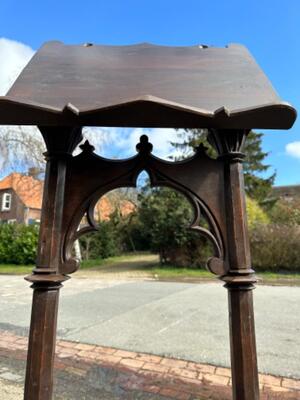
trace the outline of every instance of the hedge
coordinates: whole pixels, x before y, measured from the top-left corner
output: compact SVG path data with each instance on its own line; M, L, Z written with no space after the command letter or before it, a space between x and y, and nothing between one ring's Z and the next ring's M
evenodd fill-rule
M251 255L253 268L257 271L284 272L300 272L300 226L292 226L280 224L269 224L265 225L261 224L250 230Z
M27 226L20 224L0 224L0 263L7 264L27 265L35 263L38 239L38 226L34 225Z

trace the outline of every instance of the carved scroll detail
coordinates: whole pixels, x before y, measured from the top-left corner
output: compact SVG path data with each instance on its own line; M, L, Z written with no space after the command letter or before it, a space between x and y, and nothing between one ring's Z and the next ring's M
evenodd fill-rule
M204 236L213 244L214 254L207 262L208 269L215 274L220 275L225 274L227 268L225 259L224 232L221 228L222 220L222 211L218 205L223 203L215 197L219 194L213 185L220 187L213 179L221 179L223 174L219 163L215 160L210 159L203 151L199 152L191 159L178 162L170 162L159 159L151 154L153 146L149 141L147 136L143 135L137 145L137 155L127 160L107 160L93 153L94 149L88 142L81 146L82 153L72 159L73 163L71 163L68 190L66 190L66 199L76 206L74 212L69 211L65 219L66 226L65 235L65 245L63 251L62 273L72 273L78 269L79 263L72 255L72 248L74 241L87 232L95 231L99 229L94 218L94 209L97 202L103 195L114 189L122 187L136 187L136 180L141 171L145 170L149 175L152 187L165 186L178 190L188 199L194 210L194 218L190 225L190 229ZM78 226L85 214L88 225L78 230ZM203 170L211 174L211 181L203 181ZM75 180L81 183L75 194L73 189ZM208 222L209 230L201 225L203 217ZM201 190L205 191L206 202L201 195ZM213 198L212 209L209 205L210 198ZM76 202L72 198L76 195ZM215 211L218 217L214 216Z

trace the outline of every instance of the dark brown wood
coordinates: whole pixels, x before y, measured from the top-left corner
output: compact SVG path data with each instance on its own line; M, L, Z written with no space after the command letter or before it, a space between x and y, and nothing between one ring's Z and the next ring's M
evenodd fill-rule
M47 148L47 153L45 154L47 161L44 189L41 221L37 262L37 268L33 272L40 272L44 268L55 273L59 272L59 266L61 262L62 252L62 239L64 204L67 165L73 151L82 138L81 128L71 128L61 127L60 129L47 127L39 127L45 141ZM59 140L56 136L59 135Z
M233 395L233 400L255 400L259 399L259 388L257 364L256 349L255 330L252 292L253 286L250 284L236 285L228 283L229 317L230 334L231 356L232 381Z
M28 351L26 373L24 396L25 400L52 400L54 359L55 347L59 289L61 286L59 283L55 284L42 282L41 284L36 283L32 286L34 290L33 296L31 322Z
M229 268L226 274L221 277L226 284L228 290L229 308L229 318L231 353L233 400L259 400L259 389L254 320L252 290L257 279L251 266L250 248L249 243L245 199L244 183L242 163L244 156L242 152L248 131L244 130L237 131L212 131L210 137L211 142L219 152L219 158L223 160L224 166L226 220L228 243L227 247Z
M132 187L136 186L136 180L141 171L146 170L150 177L152 186L169 186L181 192L187 197L194 209L195 215L190 227L197 232L206 236L213 244L215 251L214 257L209 260L209 267L212 272L223 275L228 269L228 261L225 254L225 250L227 243L227 234L225 220L224 197L224 177L223 162L209 158L202 147L197 150L195 156L187 160L179 162L170 162L161 160L151 154L152 145L148 141L147 136L142 136L141 141L137 146L138 154L127 160L111 160L100 157L93 152L94 148L87 142L81 147L83 151L78 155L69 159L65 192L65 201L68 206L64 210L62 229L60 233L62 242L62 262L60 266L60 273L73 273L79 265L71 251L75 239L90 230L98 229L94 219L94 208L99 198L109 191L121 187ZM86 214L89 226L78 231L78 226ZM203 227L205 220L209 223L209 230Z
M46 154L47 164L44 188L43 202L37 262L37 266L31 276L25 277L28 281L33 283L32 288L34 288L27 363L24 400L51 400L53 384L53 365L55 348L57 315L59 292L61 285L68 277L59 273L62 254L62 237L61 239L63 213L65 208L64 199L66 172L68 160L81 137L81 128L61 128L60 135L60 140L56 140L51 128L40 128L46 143L48 152Z
M127 46L103 46L65 45L59 42L48 42L38 51L5 97L0 98L0 124L7 124L126 126L149 127L207 127L240 129L245 128L274 128L285 129L291 127L297 114L292 106L280 100L267 78L244 46L233 44L223 48L202 46L180 47L157 46L149 44L142 44Z

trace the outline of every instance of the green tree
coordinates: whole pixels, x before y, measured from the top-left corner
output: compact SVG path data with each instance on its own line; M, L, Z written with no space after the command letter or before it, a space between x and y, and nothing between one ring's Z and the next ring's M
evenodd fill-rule
M98 224L98 231L84 235L79 239L83 258L85 260L101 258L106 258L118 255L121 251L120 247L118 231L112 221L103 221Z
M276 201L272 195L272 186L274 182L276 174L274 173L266 177L262 175L265 175L271 166L264 163L265 159L269 153L262 151L262 140L263 134L250 131L247 138L244 151L246 155L244 165L245 190L249 197L256 200L260 205L270 209ZM181 153L183 157L188 157L193 153L193 149L203 143L208 149L207 154L214 158L217 156L216 152L207 139L208 130L204 129L192 129L178 132L178 141L172 143L175 148Z
M151 190L143 189L139 196L139 217L147 234L151 250L159 253L161 263L169 263L169 254L177 247L185 245L187 241L187 231L186 227L189 221L192 217L191 208L187 200L185 200L181 194L168 188L155 188Z
M250 229L254 228L258 225L264 225L269 223L270 221L268 217L268 216L258 204L256 200L252 199L248 196L246 198L246 207L247 213L248 225Z
M274 206L271 211L270 216L271 221L276 224L282 225L299 226L300 224L300 201L297 199L291 202L289 202L283 199L279 199Z
M144 240L149 243L150 250L159 253L161 264L170 264L180 266L195 267L204 266L208 257L212 255L212 249L207 244L207 240L198 234L190 231L188 228L193 216L193 210L191 204L181 193L169 188L163 187L151 189L148 187L141 191L139 196L138 217L140 222L141 232L144 236Z
M246 191L249 196L254 199L261 205L268 208L275 204L275 200L272 194L272 188L275 179L276 173L271 174L267 177L262 177L269 169L271 165L264 164L265 159L269 153L262 151L262 140L263 134L250 131L246 142L245 149L246 158L244 164L245 188Z

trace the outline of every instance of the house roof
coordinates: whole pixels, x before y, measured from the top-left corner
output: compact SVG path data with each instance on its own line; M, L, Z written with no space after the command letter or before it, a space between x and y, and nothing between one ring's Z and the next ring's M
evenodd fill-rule
M28 176L18 173L13 173L0 180L0 190L13 189L19 197L26 207L38 209L41 209L42 203L43 186L43 182L32 177Z
M145 43L127 46L79 45L66 45L60 42L48 42L41 47L23 71L6 96L0 98L0 124L45 125L155 127L173 127L198 128L202 127L243 129L247 128L286 129L292 126L296 117L296 111L292 106L280 99L268 79L244 46L235 44L221 48L204 46L178 47L158 46Z
M116 206L116 202L112 202L109 196L104 196L100 198L95 207L95 219L99 221L108 221L110 218L112 214L116 209L118 207L121 216L125 217L135 211L136 207L133 203L125 199L121 199L118 201Z
M298 184L294 185L277 186L273 186L273 193L279 196L286 196L286 195L295 197L300 198L300 185Z

